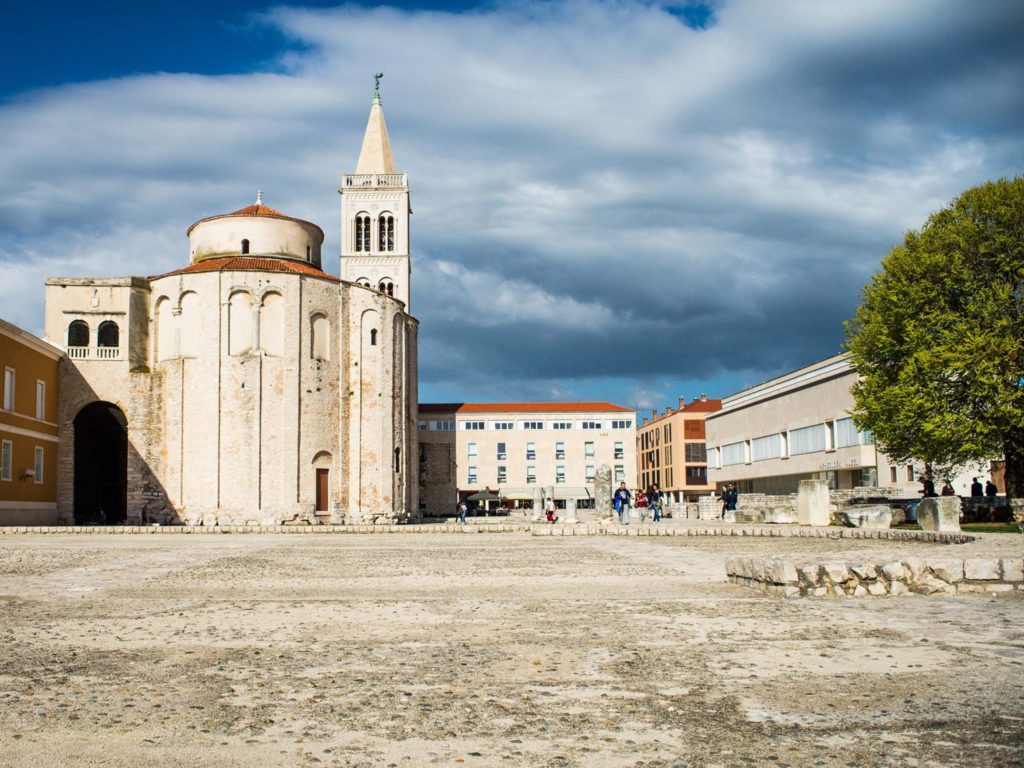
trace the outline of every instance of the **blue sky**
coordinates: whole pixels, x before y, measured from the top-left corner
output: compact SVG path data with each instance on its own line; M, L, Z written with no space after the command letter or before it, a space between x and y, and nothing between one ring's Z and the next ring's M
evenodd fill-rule
M172 3L46 3L5 8L0 89L0 264L0 317L41 333L43 282L47 276L157 274L187 261L186 229L195 219L244 206L261 187L270 206L319 223L326 232L324 267L338 272L338 174L354 169L375 71L384 71L384 103L398 166L409 172L413 193L413 311L421 321L421 400L605 399L643 409L675 404L679 396L720 396L837 352L861 288L892 245L962 190L992 178L1017 175L1024 164L1024 58L1019 41L1024 5L1014 0L969 4L953 0L829 3L795 0L665 4L633 0L512 3L275 4L189 1Z

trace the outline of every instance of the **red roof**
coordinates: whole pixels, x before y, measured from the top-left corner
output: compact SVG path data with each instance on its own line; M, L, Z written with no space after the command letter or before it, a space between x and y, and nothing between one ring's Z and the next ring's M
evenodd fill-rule
M272 218L294 221L302 224L306 224L315 228L323 236L323 232L321 228L311 222L289 216L266 206L261 203L256 203L230 213L212 216L201 219L192 224L188 229L186 234L188 234L198 225L202 223L218 219L230 217L246 217L250 216Z
M340 283L340 279L312 265L305 262L274 258L266 258L242 256L229 256L207 259L190 265L180 269L152 277L152 279L184 274L225 271L249 271L282 272L300 274Z
M681 408L676 411L693 412L714 412L722 409L722 399L712 399L708 398L703 400L696 400L686 404Z
M461 403L419 404L419 413L521 413L538 412L551 413L574 412L620 412L633 413L632 409L627 408L606 402L558 402L536 403L527 402L525 403Z

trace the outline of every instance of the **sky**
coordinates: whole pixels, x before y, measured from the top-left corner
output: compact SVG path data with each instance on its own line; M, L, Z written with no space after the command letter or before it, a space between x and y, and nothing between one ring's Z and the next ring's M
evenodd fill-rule
M862 289L889 250L962 191L987 180L1020 175L1024 166L1024 3L1014 0L723 1L666 3L654 1L287 3L182 0L165 4L77 1L12 5L0 30L0 265L0 317L42 334L44 282L50 276L155 275L188 262L187 227L196 220L249 205L262 188L266 204L325 229L324 269L339 273L339 174L354 171L372 95L374 72L383 72L382 97L397 166L408 173L412 197L412 311L420 321L420 401L605 400L646 411L700 396L721 397L839 352Z

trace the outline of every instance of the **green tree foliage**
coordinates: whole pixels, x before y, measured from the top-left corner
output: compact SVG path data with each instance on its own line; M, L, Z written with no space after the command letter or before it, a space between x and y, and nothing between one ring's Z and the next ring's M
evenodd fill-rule
M855 403L853 416L858 428L872 430L881 449L899 462L915 457L941 468L1005 457L1007 490L1011 498L1024 498L1024 178L994 181L966 191L947 207L931 216L920 232L908 231L903 245L893 248L865 291L855 318L847 323L847 344L861 381L853 388Z

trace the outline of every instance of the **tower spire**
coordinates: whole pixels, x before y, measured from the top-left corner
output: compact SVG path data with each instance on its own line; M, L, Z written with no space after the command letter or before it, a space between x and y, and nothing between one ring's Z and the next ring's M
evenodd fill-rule
M393 174L397 172L395 166L390 142L384 117L380 93L380 83L383 73L376 73L374 95L369 117L356 169L356 174L370 174L374 173Z

